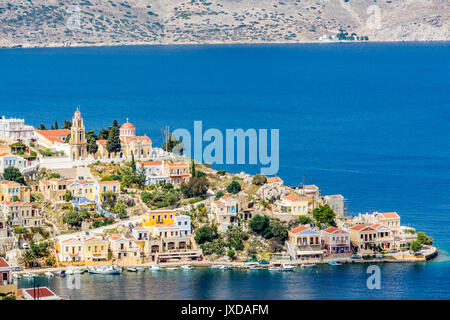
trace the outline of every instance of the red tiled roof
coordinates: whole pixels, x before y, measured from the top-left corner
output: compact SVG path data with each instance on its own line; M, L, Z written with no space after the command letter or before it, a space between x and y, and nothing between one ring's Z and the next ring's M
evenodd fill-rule
M176 163L167 162L165 163L169 166L189 166L188 164L184 162Z
M107 144L107 140L97 140L97 144L104 145L106 145Z
M120 184L120 182L116 180L112 181L98 181L98 184Z
M2 153L1 155L0 153L0 157L5 156L11 154L9 153Z
M387 212L383 213L379 213L378 215L382 217L381 218L389 219L394 218L400 218L400 216L395 212Z
M122 124L120 128L123 129L132 129L136 127L132 124L128 122L127 122L123 124Z
M333 226L332 226L328 228L324 230L324 231L328 233L332 233L338 230L339 229Z
M283 182L282 179L277 176L273 177L268 177L267 179L267 183Z
M37 289L32 288L28 289L23 289L23 291L24 291L28 294L34 299L36 293L36 298L40 298L56 296L54 293L47 288L46 287L42 287L40 288L35 288Z
M307 228L303 226L299 226L289 231L290 232L295 234L296 233L306 230Z
M301 197L298 196L294 194L291 194L283 197L284 200L295 201L308 201L308 199Z
M372 227L362 224L357 224L359 225L356 225L350 228L353 230L356 231L362 231L363 229L374 230Z
M143 166L151 166L162 165L162 161L147 161L145 162L140 162L140 165Z
M52 137L66 136L71 133L71 131L67 129L58 129L56 130L36 130L36 132L47 138Z
M0 267L5 268L11 267L11 266L4 258L0 257Z

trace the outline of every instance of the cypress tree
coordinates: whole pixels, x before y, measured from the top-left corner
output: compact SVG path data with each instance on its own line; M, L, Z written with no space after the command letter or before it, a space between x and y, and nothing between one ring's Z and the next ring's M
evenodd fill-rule
M108 152L111 153L116 153L121 151L121 149L120 134L117 120L114 120L113 125L110 129L109 132L106 147Z
M55 130L60 129L58 127L58 123L56 119L55 121L54 128Z
M136 173L136 165L134 157L134 153L132 151L131 153L132 158L131 161L131 167L134 173Z

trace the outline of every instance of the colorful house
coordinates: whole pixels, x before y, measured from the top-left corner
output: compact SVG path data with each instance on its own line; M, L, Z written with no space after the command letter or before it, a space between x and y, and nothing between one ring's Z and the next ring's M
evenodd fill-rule
M191 234L192 230L191 221L191 217L186 215L184 215L178 214L180 215L176 215L174 221L174 225L178 227L180 231L180 236L183 237L189 237Z
M357 224L349 229L350 237L353 247L355 253L371 253L373 252L370 248L375 245L375 242L377 234L377 230L368 225L362 224Z
M400 228L401 223L401 219L397 212L385 212L383 213L376 213L374 214L379 223L391 229L396 229Z
M114 236L109 239L111 252L113 259L117 260L118 262L131 264L140 262L140 248L137 240L134 235L127 234L122 236Z
M323 246L328 252L328 253L332 255L339 254L348 254L351 252L350 245L350 234L343 230L332 226L324 230L321 230L321 234Z
M189 182L190 174L190 168L188 163L182 162L176 163L166 162L165 164L167 173L169 177L169 182L174 185L176 185L185 184Z
M300 226L293 229L288 232L289 239L289 243L294 252L295 258L297 259L314 258L318 258L324 254L321 247L321 234L309 228L302 226Z
M17 199L25 202L30 201L31 188L28 187L16 182L4 180L4 181L0 182L0 201L8 201L12 202Z
M110 192L113 193L113 199L115 202L120 193L120 182L118 181L97 181L94 185L94 201L97 202L101 202L106 201L106 196L105 194Z
M211 212L214 217L215 221L219 226L219 230L222 232L226 231L229 225L237 224L238 220L238 215L240 204L238 200L227 195L225 195L218 200L211 203Z
M12 167L16 168L21 172L29 166L29 161L20 156L11 154L9 153L1 153L0 156L0 174L4 174L3 173L6 168Z
M20 201L14 202L6 201L2 201L0 204L0 212L10 219L9 220L12 226L20 226L25 228L38 227L43 226L43 220L42 216L38 207L29 203Z
M175 211L171 210L153 210L155 211L150 211L148 212L148 216L143 218L142 223L144 227L154 226L158 224L174 224L176 213Z
M281 202L281 212L284 213L295 215L308 215L308 205L309 201L307 198L303 197L298 197L297 195L291 194L286 196L282 197Z
M59 239L59 243L56 247L57 254L59 262L85 262L104 261L108 259L108 242L99 237L92 236L88 232L86 235L72 236L68 235Z
M45 199L51 201L57 202L58 201L64 201L64 196L66 192L67 188L67 182L65 179L55 178L51 178L53 179L45 180L41 180L39 183L39 191L43 194Z
M161 182L168 183L170 179L165 166L165 160L161 161L154 161L140 162L136 164L137 170L143 169L146 177L145 185L155 185Z

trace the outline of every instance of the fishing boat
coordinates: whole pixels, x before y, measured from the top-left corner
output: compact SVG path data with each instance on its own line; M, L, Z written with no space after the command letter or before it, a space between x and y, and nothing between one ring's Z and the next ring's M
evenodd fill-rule
M208 268L210 269L219 269L222 267L219 265L213 265Z
M141 272L145 272L145 268L137 267L136 270Z
M135 268L127 268L127 272L137 272L137 269Z
M161 271L161 267L157 266L158 265L154 265L152 266L147 270L152 271Z
M338 266L342 264L335 262L337 261L329 261L328 264L334 266Z
M276 265L274 266L269 268L270 271L293 271L295 267L296 266L285 264L284 263L280 265Z
M123 269L112 266L107 266L105 267L97 267L91 268L88 270L89 274L101 274L108 275L117 274L121 274Z
M75 271L76 270L69 268L71 269L67 269L66 271L66 275L74 275Z
M221 270L227 270L231 268L230 266L222 265L220 265L219 268Z
M65 277L66 273L65 274L65 270L60 270L62 271L58 271L54 273L57 277L58 276Z
M180 267L184 270L191 270L194 268L190 265L183 265Z
M23 276L23 278L31 279L34 278L38 277L38 275L33 273L25 273Z
M269 262L263 259L259 261L259 264L266 265L270 264L269 263Z
M46 273L45 271L45 275L50 278L54 277L55 275L51 272L47 271Z
M304 268L308 268L315 267L315 264L302 264L303 269Z

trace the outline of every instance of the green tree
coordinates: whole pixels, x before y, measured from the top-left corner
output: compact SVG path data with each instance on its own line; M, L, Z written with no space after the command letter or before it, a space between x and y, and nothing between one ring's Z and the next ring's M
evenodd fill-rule
M277 240L281 242L285 241L288 237L288 228L287 226L282 224L280 221L274 220L270 223L270 226L272 231L273 237Z
M253 217L249 222L249 226L251 230L267 239L271 238L272 236L272 230L270 226L270 220L268 216L256 215L258 216Z
M5 168L3 174L3 179L6 180L17 182L23 184L25 184L25 180L24 177L18 168L12 167L7 167L9 168Z
M413 254L417 254L422 248L422 243L420 241L416 240L415 240L413 241L412 241L410 245L410 249L415 253Z
M208 180L204 177L198 178L200 177L192 177L187 184L183 184L181 185L180 190L184 197L188 198L197 197L205 197L207 191L209 187L209 185Z
M70 130L72 126L72 122L67 120L65 120L63 125L63 129L68 129Z
M232 259L233 261L235 257L235 253L236 254L234 250L230 249L229 248L227 255L228 253L228 257Z
M113 126L110 128L107 141L106 147L108 152L111 153L117 153L121 151L121 149L120 134L117 120L113 120Z
M302 225L310 224L312 221L310 217L304 215L300 215L298 221L299 219L299 223Z
M73 201L72 200L72 193L68 190L67 189L64 195L64 201L69 202Z
M329 205L321 205L313 210L313 216L315 220L321 224L325 224L332 225L334 224L334 220L336 215Z
M47 130L45 125L44 124L40 124L39 130Z
M434 240L430 237L425 234L424 232L418 232L417 235L417 240L420 244L425 245L432 245Z
M222 191L218 191L215 196L216 201L217 200L224 196L224 193Z
M194 160L191 160L191 177L196 177L196 166Z
M134 154L132 150L131 155L132 156L131 163L131 167L134 173L136 173L136 163L134 158Z
M236 181L232 181L227 187L227 192L235 194L239 193L241 190L241 185Z
M98 138L102 140L107 140L109 136L109 129L104 129L104 128L100 130Z
M195 237L195 241L200 245L206 242L210 242L219 237L218 233L217 228L213 223L210 227L210 225L205 225L196 230Z
M59 129L57 120L55 120L54 127L55 130Z
M258 186L260 186L264 185L267 181L267 177L264 175L260 174L256 174L253 178L253 179L252 183Z
M81 227L82 221L82 217L76 212L74 211L66 213L63 217L63 222L74 228L78 228Z

